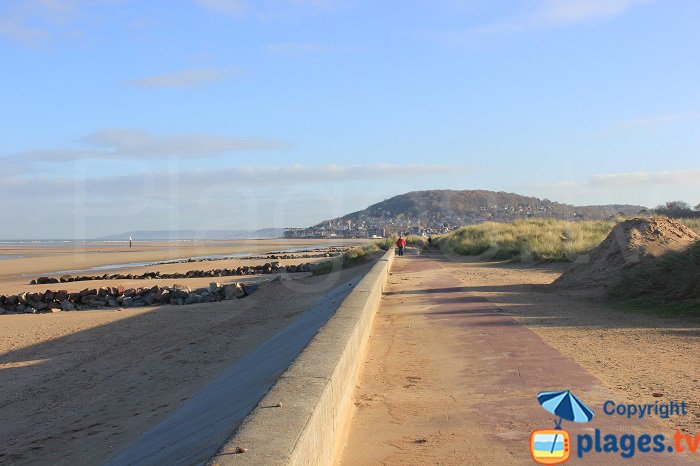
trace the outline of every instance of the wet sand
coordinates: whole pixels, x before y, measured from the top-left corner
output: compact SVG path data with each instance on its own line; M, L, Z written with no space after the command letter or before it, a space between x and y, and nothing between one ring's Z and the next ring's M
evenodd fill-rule
M59 249L55 248L0 248L0 255L20 254L21 258L0 260L0 294L43 291L50 289L80 290L88 286L114 286L121 284L128 286L138 286L140 284L114 280L97 282L93 281L45 285L29 285L30 280L41 276L57 276L65 274L69 270L83 270L91 268L119 264L148 263L201 256L216 255L260 254L273 251L317 247L328 247L338 245L358 245L368 242L362 239L336 240L313 239L305 240L249 240L196 243L175 242L169 243L149 243L137 244L132 249L121 247ZM264 264L266 260L248 260L237 258L233 259L199 262L135 266L128 266L112 269L69 273L73 275L101 275L107 273L140 274L149 271L159 271L163 273L186 272L190 270L210 270L220 268L231 268L245 265ZM321 259L300 259L298 260L279 260L281 264L297 264L301 262L313 262ZM147 280L152 285L157 283L170 284L171 280ZM200 279L205 287L212 280ZM223 283L237 280L217 280ZM181 279L177 283L188 284Z

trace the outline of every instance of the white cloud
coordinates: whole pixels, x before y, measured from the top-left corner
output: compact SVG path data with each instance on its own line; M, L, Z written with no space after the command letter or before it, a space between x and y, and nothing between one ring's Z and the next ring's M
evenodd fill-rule
M86 12L89 8L111 3L116 0L1 0L0 5L0 36L10 40L32 45L52 37L51 29L56 28L65 28L69 27L74 30L76 24L86 22L90 16Z
M683 170L648 172L636 172L620 173L598 174L592 176L589 182L590 186L601 187L645 186L652 185L677 185L681 184L685 185L700 186L700 169L687 169Z
M548 29L611 19L621 15L635 7L655 0L538 0L527 10L482 26L469 29L455 30L427 30L417 31L419 35L429 40L451 46L472 46L477 45L488 39L505 34L510 34L523 31Z
M314 42L285 42L281 43L270 44L266 47L266 51L274 55L302 55L312 53L321 53L329 51L330 49L322 44Z
M700 118L700 112L687 112L689 113L684 113L660 115L650 116L641 118L622 120L617 122L612 125L614 129L630 129L643 128L679 122L697 119Z
M144 88L188 88L195 87L222 80L231 77L234 73L233 69L223 68L200 68L198 69L188 69L168 74L158 75L125 81L124 84L131 87Z
M28 151L0 158L0 169L6 173L33 175L35 170L47 164L56 164L89 160L122 160L133 158L141 160L174 157L185 159L212 157L230 152L258 150L282 150L288 148L288 144L274 139L252 138L235 138L221 135L201 134L157 135L138 129L105 129L86 136L77 141L82 146L74 148L59 148Z
M344 0L195 0L196 4L203 8L217 13L221 13L233 16L243 16L252 13L258 13L267 14L294 9L330 10L335 8L344 2Z
M267 189L285 186L307 186L317 184L336 184L381 180L399 179L465 172L466 168L461 166L423 165L367 164L346 166L336 165L314 166L297 165L287 166L245 166L179 171L150 171L121 176L106 176L77 180L72 178L43 176L30 179L16 177L0 187L0 197L7 199L17 198L27 201L32 199L49 202L74 199L77 193L86 193L89 197L88 203L105 199L114 200L174 200L181 202L200 197L203 193L214 190L223 192L241 189Z
M213 135L191 134L167 136L160 136L136 129L106 129L86 136L82 141L92 146L117 155L122 154L158 157L167 156L205 156L230 151L269 149L281 149L287 147L284 143L275 140L265 139L244 139Z
M236 16L241 16L248 12L251 6L249 0L195 0L198 5L206 9L216 12Z
M564 25L604 19L609 19L620 15L624 13L628 10L636 6L646 3L652 0L546 0L541 5L539 9L533 14L534 22L543 25Z

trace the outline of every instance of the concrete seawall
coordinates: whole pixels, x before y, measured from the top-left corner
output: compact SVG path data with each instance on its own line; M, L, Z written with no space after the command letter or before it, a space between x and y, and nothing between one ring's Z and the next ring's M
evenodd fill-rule
M346 298L331 318L284 373L241 426L237 432L211 460L209 465L325 465L332 464L351 405L351 399L375 314L378 308L394 256L393 248L385 254ZM237 453L238 448L246 449L245 453Z

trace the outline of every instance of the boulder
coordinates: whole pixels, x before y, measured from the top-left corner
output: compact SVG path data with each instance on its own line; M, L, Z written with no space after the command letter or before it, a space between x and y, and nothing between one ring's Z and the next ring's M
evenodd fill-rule
M42 301L44 296L42 293L30 293L26 295L26 299L28 302L32 302L34 303Z
M67 300L63 300L60 305L61 310L66 311L71 311L75 310L75 307L73 303Z
M80 291L80 295L81 297L92 296L97 296L98 294L98 290L94 288L92 289L82 289L84 290Z
M232 284L223 286L224 294L224 299L228 300L241 298L246 295L245 291L243 287L240 283L236 283Z

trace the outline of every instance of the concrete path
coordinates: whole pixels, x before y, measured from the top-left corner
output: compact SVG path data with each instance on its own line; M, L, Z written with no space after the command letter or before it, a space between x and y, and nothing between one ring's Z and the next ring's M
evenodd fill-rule
M192 465L206 463L219 449L275 382L333 313L342 301L361 279L361 275L345 282L325 295L308 311L304 313L283 330L262 344L249 354L225 370L211 383L185 403L181 408L142 436L107 463L111 465Z
M689 456L667 453L636 453L627 460L618 453L588 453L582 460L576 456L577 434L594 434L597 428L604 434L665 434L667 446L673 444L672 434L653 422L629 421L624 418L603 415L602 403L615 397L601 382L572 360L549 346L538 336L493 305L465 288L441 263L441 257L421 255L397 258L370 338L368 351L354 398L356 409L350 424L347 442L337 461L342 465L410 465L414 464L485 465L535 464L530 455L529 440L531 430L554 427L553 417L538 405L536 396L539 391L570 389L597 414L592 423L580 424L564 421L562 427L570 432L572 440L571 464L697 464L700 452Z

